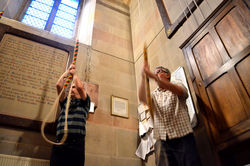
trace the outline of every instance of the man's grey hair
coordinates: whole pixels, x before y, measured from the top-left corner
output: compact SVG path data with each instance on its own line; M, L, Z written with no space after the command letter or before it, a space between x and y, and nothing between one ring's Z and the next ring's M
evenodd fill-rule
M162 66L158 66L154 69L156 70L157 69L164 69L162 70L166 72L166 73L171 75L171 73L169 69Z

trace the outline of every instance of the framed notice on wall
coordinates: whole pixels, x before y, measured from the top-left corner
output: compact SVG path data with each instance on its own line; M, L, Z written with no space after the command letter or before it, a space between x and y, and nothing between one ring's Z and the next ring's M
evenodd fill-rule
M111 96L111 114L114 115L127 118L129 117L128 106L128 99L118 97L114 96Z
M185 74L184 69L183 67L179 67L177 70L172 73L171 74L171 82L178 83L182 83L187 88L188 92L188 97L186 101L187 107L188 107L188 111L192 127L195 127L197 124L197 118L195 109L190 92L189 87L187 83L187 82Z

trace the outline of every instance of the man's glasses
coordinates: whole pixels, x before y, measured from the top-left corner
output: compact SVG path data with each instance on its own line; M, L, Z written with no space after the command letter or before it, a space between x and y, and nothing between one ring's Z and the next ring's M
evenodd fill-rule
M162 68L157 69L155 70L155 74L159 74L159 73L163 72L167 74L170 73L168 71Z

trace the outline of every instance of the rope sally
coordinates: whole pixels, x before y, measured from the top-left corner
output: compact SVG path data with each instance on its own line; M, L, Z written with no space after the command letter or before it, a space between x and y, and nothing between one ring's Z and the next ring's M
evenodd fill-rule
M154 117L152 104L152 100L150 90L149 79L147 75L146 77L145 83L146 89L146 97L149 109L150 114L152 118L153 120L154 118L152 117ZM147 48L146 44L144 44L144 63L147 63L148 65L148 61Z
M73 85L72 83L67 97L67 99L65 111L65 121L64 130L64 134L60 142L57 143L50 140L46 137L44 131L46 123L51 115L57 111L58 110L59 100L62 94L65 89L73 79L73 75L71 74L70 74L67 79L65 83L64 84L63 88L58 96L55 101L49 113L45 118L41 126L41 132L42 136L45 140L47 142L51 144L57 145L61 145L66 141L68 134L68 121L67 123L68 116L68 112L70 104L71 97L72 85ZM72 64L75 64L76 62L78 51L79 45L79 41L78 39L75 45L74 51Z
M4 11L0 11L0 20L3 15Z
M76 64L76 62L78 51L79 45L79 41L78 39L75 45L74 51L72 64ZM73 78L73 75L70 74L67 79L64 85L64 88L66 88L69 84Z

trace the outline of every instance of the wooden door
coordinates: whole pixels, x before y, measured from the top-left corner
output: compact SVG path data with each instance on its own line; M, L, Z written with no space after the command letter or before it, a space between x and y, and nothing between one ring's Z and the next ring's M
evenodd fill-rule
M233 0L227 2L225 6L218 11L216 15L197 33L183 49L185 56L191 75L191 77L196 94L202 106L201 111L205 118L205 124L213 144L218 151L238 142L248 139L250 139L250 101L249 97L250 91L250 59L249 55L250 49L250 17L249 7L244 0Z

